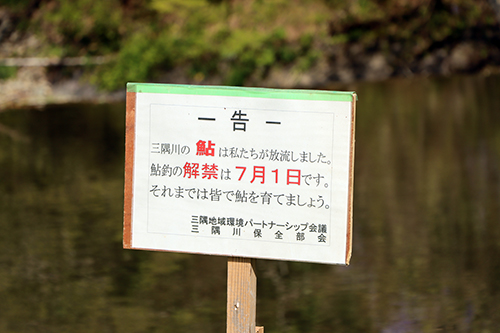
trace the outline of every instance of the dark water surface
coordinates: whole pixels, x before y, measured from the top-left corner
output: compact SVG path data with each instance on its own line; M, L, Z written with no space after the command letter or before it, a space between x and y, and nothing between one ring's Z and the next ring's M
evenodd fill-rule
M498 332L500 328L500 76L420 79L360 84L352 88L359 93L356 134L353 256L349 267L257 260L258 296L258 324L265 326L266 332ZM4 111L0 116L0 332L225 332L226 302L226 257L122 250L122 229L124 141L124 104L52 106L39 110Z

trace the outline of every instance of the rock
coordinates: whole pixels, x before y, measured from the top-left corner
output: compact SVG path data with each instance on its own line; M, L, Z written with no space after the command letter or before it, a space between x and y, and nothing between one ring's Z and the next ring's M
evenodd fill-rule
M381 80L389 78L393 72L393 68L389 65L385 56L381 53L376 53L370 57L366 65L365 72L365 79L370 80Z
M451 72L462 72L477 68L480 63L483 59L481 52L484 48L484 46L478 43L468 42L463 43L459 44L452 49L448 61L448 65Z
M82 102L108 102L121 101L125 99L125 89L112 93L99 92L96 87L82 82L79 77L62 80L52 83L47 79L47 68L43 67L22 67L18 69L16 76L4 81L0 81L0 110L9 108L30 107L39 107L48 104L75 103Z
M46 69L43 67L27 67L18 69L17 76L0 83L0 109L14 107L27 106L39 106L47 104L47 98L52 95L52 89L46 77Z

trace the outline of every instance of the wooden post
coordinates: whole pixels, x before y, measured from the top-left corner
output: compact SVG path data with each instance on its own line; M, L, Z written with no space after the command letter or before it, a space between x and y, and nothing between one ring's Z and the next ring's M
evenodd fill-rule
M228 261L227 310L227 333L256 333L255 321L256 315L256 277L254 269L254 259L235 257L229 257Z

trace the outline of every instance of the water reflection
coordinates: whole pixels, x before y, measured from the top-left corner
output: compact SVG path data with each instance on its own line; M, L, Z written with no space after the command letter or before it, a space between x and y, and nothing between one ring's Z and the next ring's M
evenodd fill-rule
M367 83L347 88L359 93L356 141L353 259L350 267L258 260L258 324L264 325L267 332L494 332L500 325L500 225L500 94L500 76L438 79L397 80L384 83ZM111 332L221 332L225 331L226 259L218 257L122 250L121 239L123 196L124 104L112 105L73 105L35 110L19 110L0 113L0 295L0 332L71 332L88 331Z

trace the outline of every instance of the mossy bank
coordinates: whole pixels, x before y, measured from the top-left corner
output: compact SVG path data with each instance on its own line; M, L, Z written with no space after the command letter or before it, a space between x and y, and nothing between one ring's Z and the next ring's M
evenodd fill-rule
M41 98L37 103L65 101L72 98L110 98L109 92L122 90L128 81L315 88L338 82L351 82L361 80L383 80L394 76L437 75L483 71L495 71L500 65L500 14L496 0L358 0L347 2L334 0L252 1L226 0L111 0L107 1L87 0L7 0L0 8L0 58L37 58L64 59L106 57L107 61L95 65L91 61L68 66L60 62L35 69L0 67L0 79L3 86L27 88L26 81L43 83L45 91L38 86ZM17 104L30 104L19 98ZM111 98L121 98L119 92ZM30 80L34 73L38 80Z

